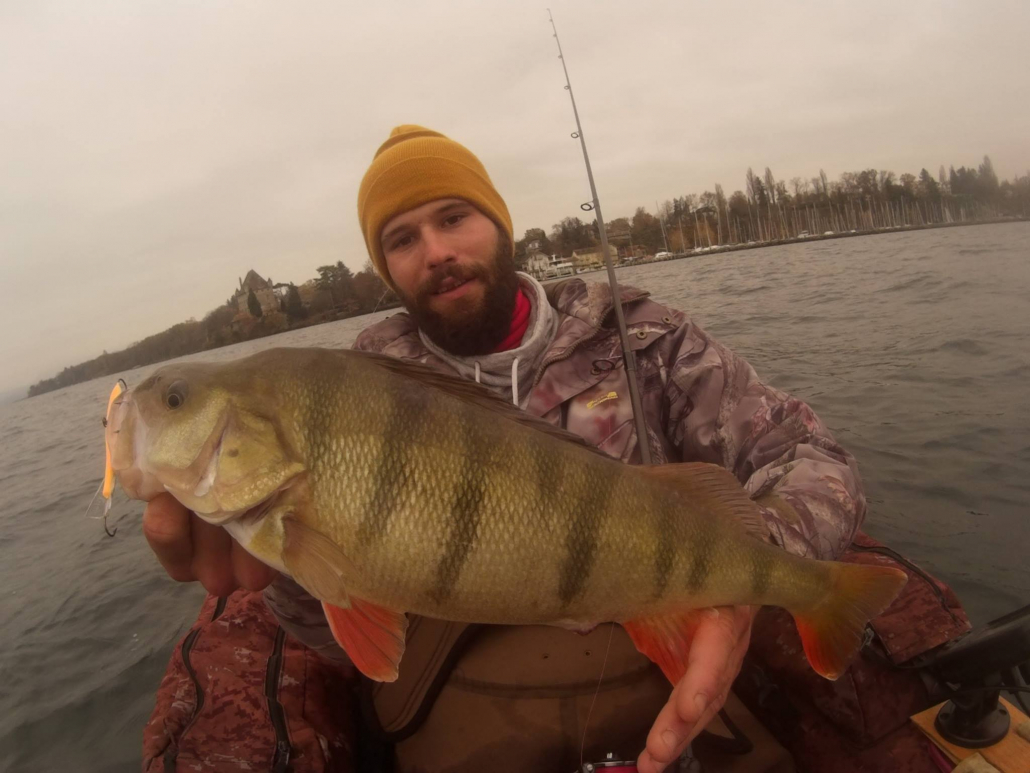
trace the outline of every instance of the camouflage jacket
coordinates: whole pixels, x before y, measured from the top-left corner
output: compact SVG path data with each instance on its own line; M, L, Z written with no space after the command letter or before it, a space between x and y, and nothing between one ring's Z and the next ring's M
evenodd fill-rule
M824 424L805 403L762 383L749 363L708 336L684 314L651 300L646 292L624 286L621 291L630 344L634 351L653 463L701 461L718 464L732 471L762 507L773 541L791 552L824 559L838 556L854 537L865 515L865 501L855 461L835 440ZM525 410L576 433L614 458L633 464L641 460L609 285L573 279L550 286L547 294L560 314L559 329L538 370ZM353 348L421 362L450 373L449 365L426 349L411 318L402 312L367 328L357 337Z
M836 558L851 541L865 516L865 501L854 457L838 445L826 427L805 403L760 382L750 364L706 335L686 315L651 300L646 292L623 286L622 301L635 358L653 463L699 461L719 464L732 471L760 505L773 542L795 554L821 558ZM628 463L638 463L640 457L610 288L604 284L572 279L549 287L548 295L561 317L556 336L541 362L525 410L572 431L611 456ZM265 591L266 601L286 630L328 658L345 661L345 656L332 639L319 604L292 582L283 577ZM425 347L410 316L401 312L367 328L355 339L354 348L427 364L447 373L454 370Z

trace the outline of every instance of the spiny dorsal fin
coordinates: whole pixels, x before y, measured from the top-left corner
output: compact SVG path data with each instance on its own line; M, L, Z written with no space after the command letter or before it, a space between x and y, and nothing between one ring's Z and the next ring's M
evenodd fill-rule
M641 468L641 474L648 478L677 491L692 502L704 506L716 515L729 517L741 525L747 533L763 541L769 541L769 531L761 516L759 508L731 472L720 466L707 463L693 462L659 465Z

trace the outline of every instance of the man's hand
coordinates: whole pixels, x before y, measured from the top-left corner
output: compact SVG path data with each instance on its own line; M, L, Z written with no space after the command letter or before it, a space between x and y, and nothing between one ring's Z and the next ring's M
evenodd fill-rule
M276 571L257 560L236 543L223 528L207 523L188 510L169 494L160 494L147 504L143 519L143 533L161 564L172 578L181 582L198 581L213 595L225 596L240 587L255 591L264 589L276 576Z
M719 615L706 618L697 628L690 646L687 670L658 716L648 736L646 747L637 761L639 773L659 773L675 760L721 708L739 671L749 643L752 622L758 606L718 607Z

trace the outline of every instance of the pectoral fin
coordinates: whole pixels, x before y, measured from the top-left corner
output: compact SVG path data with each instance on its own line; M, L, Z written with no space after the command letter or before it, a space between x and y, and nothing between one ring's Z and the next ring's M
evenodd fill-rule
M350 608L344 609L323 601L323 609L334 637L360 671L369 678L377 681L392 682L398 678L399 664L404 652L407 619L404 613L393 611L359 599L351 598Z
M717 613L709 606L708 608L690 609L683 612L669 615L645 617L623 622L623 626L639 651L659 666L671 683L675 685L682 677L688 665L690 648L695 632L700 623Z
M397 679L400 660L404 651L407 619L404 613L387 609L348 595L344 581L350 567L349 559L328 537L292 516L287 515L282 518L284 533L283 562L293 579L320 600L334 638L364 675L378 681L391 682Z
M292 578L316 598L340 608L347 608L351 604L343 579L349 566L349 560L328 537L291 516L282 517L284 536L282 555L283 562Z

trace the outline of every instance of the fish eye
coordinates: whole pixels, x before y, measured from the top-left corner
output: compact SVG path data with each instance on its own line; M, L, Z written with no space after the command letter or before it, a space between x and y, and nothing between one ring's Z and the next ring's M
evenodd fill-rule
M165 395L165 403L168 408L173 410L178 408L185 402L188 392L187 382L182 379L177 379L170 384L167 389Z

